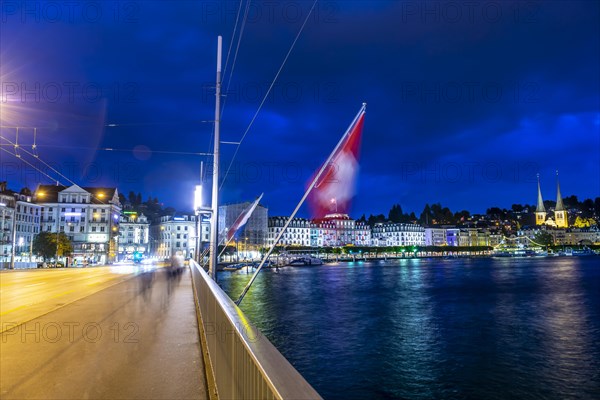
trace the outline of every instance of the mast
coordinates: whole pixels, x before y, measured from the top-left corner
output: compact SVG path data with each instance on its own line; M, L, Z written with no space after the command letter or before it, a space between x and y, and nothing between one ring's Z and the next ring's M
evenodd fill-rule
M214 139L213 162L212 197L212 212L210 228L211 228L209 274L215 281L218 261L218 209L219 173L220 143L220 109L221 75L222 41L222 37L218 35L217 54L216 89L215 98L215 120Z

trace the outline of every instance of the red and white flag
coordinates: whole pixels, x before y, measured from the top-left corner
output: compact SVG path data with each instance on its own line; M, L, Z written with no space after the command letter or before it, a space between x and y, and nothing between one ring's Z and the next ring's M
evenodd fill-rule
M231 240L239 229L245 225L251 216L257 206L259 202L262 198L264 193L263 193L239 215L232 226L228 229L227 234L227 242L231 241Z
M365 108L363 107L348 130L345 140L338 147L313 189L309 198L313 214L313 218L317 219L322 218L327 214L338 213L348 213L352 199L355 193L356 177L359 169L358 158L365 113Z

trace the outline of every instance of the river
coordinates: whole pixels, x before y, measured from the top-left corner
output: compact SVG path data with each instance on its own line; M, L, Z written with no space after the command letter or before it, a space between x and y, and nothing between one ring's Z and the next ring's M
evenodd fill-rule
M600 256L584 257L521 258L411 259L329 264L318 267L288 267L262 271L242 304L242 310L325 399L442 399L531 399L600 398ZM230 296L236 298L251 275L241 271L219 273L219 283Z

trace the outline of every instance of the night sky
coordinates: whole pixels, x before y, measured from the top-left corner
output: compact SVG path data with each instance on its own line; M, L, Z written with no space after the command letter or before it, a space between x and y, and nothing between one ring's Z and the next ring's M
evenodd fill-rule
M483 212L490 206L510 207L514 203L536 203L536 173L541 175L543 196L555 200L555 170L559 170L563 196L575 194L581 199L600 196L600 9L598 1L490 1L478 2L396 1L318 1L278 79L244 141L223 188L222 202L248 201L265 192L263 200L271 215L290 215L309 179L335 145L363 103L367 102L356 197L351 214L387 213L391 205L399 202L405 211L420 213L425 203L439 202L455 211ZM23 161L28 161L54 177L58 175L41 162L45 161L66 177L58 177L62 185L71 180L83 186L117 186L121 192L138 191L183 211L192 209L193 188L199 181L200 162L210 158L189 153L205 153L211 149L217 35L223 35L225 73L223 81L224 106L221 129L223 141L240 141L310 9L313 1L250 2L237 56L233 62L247 2L242 4L236 37L230 50L239 3L214 1L73 1L1 1L0 49L2 146L0 180L7 180L14 190L52 181ZM236 146L222 145L222 168L227 169ZM20 159L15 156L16 129L10 126L19 126ZM35 153L33 149L33 126L38 127ZM308 217L306 205L300 214Z

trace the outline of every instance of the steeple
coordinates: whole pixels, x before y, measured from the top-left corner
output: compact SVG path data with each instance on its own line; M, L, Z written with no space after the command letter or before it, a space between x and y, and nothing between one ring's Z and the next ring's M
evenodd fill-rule
M557 199L556 204L555 211L565 211L564 206L560 190L559 175L558 170L556 171L557 181Z
M537 205L535 213L535 219L536 225L541 225L545 224L546 220L546 211L543 202L542 193L541 195L540 181L539 174L537 175L538 185L538 196Z
M537 203L536 212L546 212L543 202L543 198L541 192L540 183L540 179L539 174L537 174L538 186L538 194Z
M558 170L556 171L557 181L557 199L555 209L554 211L556 224L558 228L567 228L568 226L567 212L564 206L560 190L560 185L558 175Z

